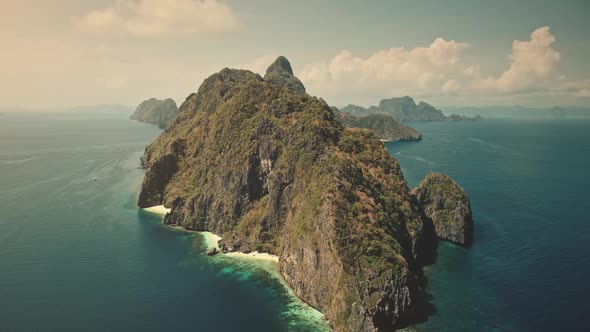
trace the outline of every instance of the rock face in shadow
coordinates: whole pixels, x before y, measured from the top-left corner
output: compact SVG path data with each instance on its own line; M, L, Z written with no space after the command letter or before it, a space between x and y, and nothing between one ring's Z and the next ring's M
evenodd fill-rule
M156 124L162 129L166 128L170 122L174 119L178 112L178 108L174 100L170 99L160 100L153 98L143 101L136 109L130 118L138 121Z
M366 116L354 116L345 112L341 112L333 106L332 109L339 120L347 127L365 128L371 130L380 139L387 141L417 141L422 139L422 135L412 128L396 121L390 116L379 114L374 114Z
M249 71L224 69L206 79L195 94L191 94L181 106L178 116L146 150L141 162L146 172L138 203L140 207L163 204L171 209L164 222L197 231L210 231L222 236L221 251L265 252L279 256L279 271L299 297L322 312L336 331L388 331L413 317L416 302L422 292L422 269L419 262L424 248L432 246L433 239L424 235L424 220L415 198L411 196L399 165L373 133L365 129L345 128L335 117L331 109L323 100L310 96L299 88L285 58L279 58L268 70L265 79ZM287 80L281 83L276 73Z
M411 193L416 198L422 209L427 221L433 224L437 237L441 239L451 241L463 245L471 243L472 239L473 227L472 212L469 198L462 188L453 180L449 176L438 173L429 173L417 188L413 189Z

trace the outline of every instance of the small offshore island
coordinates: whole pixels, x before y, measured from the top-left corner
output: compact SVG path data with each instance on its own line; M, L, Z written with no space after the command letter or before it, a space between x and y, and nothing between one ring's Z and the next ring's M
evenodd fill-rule
M178 112L178 108L175 101L169 98L164 100L159 100L155 98L151 98L139 104L130 118L131 119L139 121L158 125L160 129L165 129L176 116Z
M301 81L295 77L288 59L280 56L268 69L264 77L246 70L224 69L206 79L196 93L191 94L180 107L177 115L158 138L147 147L141 162L146 171L138 202L140 208L164 206L158 211L166 213L164 223L193 231L208 232L220 237L218 247L224 253L258 253L277 258L279 272L298 297L322 313L335 331L389 331L414 321L420 314L418 306L424 292L423 266L431 261L439 238L462 244L470 243L473 224L469 199L461 187L446 175L432 173L414 190L410 191L396 159L391 156L377 136L367 129L346 127L328 104L321 99L307 94Z

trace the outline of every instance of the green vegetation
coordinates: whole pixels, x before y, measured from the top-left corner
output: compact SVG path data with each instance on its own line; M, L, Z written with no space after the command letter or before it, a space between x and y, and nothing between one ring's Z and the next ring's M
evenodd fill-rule
M383 140L390 141L395 141L420 140L422 135L413 129L394 120L391 116L379 114L374 114L366 116L353 116L347 113L341 112L334 108L332 108L340 121L347 127L364 128L368 129L374 132L377 137Z

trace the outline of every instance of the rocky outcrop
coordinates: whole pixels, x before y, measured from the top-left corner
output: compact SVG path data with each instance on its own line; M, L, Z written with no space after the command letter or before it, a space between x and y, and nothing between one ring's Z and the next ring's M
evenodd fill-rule
M174 100L170 99L160 100L153 98L143 101L136 109L130 118L136 120L159 125L160 128L165 129L168 125L176 116L178 112L178 108Z
M352 104L350 104L342 108L338 111L345 113L355 116L365 116L369 115L370 112L365 108L364 107Z
M336 331L389 331L412 316L422 289L420 257L430 238L424 235L424 221L415 198L411 196L398 164L373 133L365 129L345 128L335 117L331 109L323 100L310 96L291 84L293 80L278 82L274 73L292 73L285 58L279 58L268 70L265 79L249 71L224 69L206 79L195 94L190 95L181 106L179 114L167 129L147 149L141 161L146 173L138 203L140 207L163 204L171 209L164 222L197 231L210 231L223 236L219 244L222 251L264 252L279 255L279 271L299 297L322 312Z
M438 173L429 173L417 188L413 189L411 193L417 200L428 222L433 224L437 237L460 244L469 244L472 239L473 226L471 206L469 198L462 188L453 180L449 176Z
M289 61L283 56L279 56L274 63L269 66L264 77L264 80L269 83L278 84L285 86L295 93L300 94L305 93L305 87L299 79L293 75L293 71Z
M445 117L441 111L424 102L420 102L417 106L412 97L404 96L406 97L396 98L384 99L379 103L378 110L379 114L386 114L391 116L398 121L404 122L413 121L444 121Z
M447 116L433 106L427 103L422 101L416 104L413 98L407 96L402 97L386 99L381 100L378 106L372 106L368 108L364 108L360 106L350 104L342 108L341 111L357 116L365 116L378 114L391 116L395 120L399 122L439 122L443 121L454 122L468 122L481 120L481 117L473 117L461 116L454 114Z
M366 116L354 116L344 112L340 112L337 108L332 107L337 119L341 121L343 125L350 127L363 128L371 130L379 138L386 141L417 141L422 139L422 135L415 130L394 120L392 117L380 114L374 114Z

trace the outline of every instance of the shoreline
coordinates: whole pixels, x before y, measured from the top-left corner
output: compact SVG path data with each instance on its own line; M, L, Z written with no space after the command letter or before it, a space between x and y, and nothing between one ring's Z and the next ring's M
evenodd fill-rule
M279 260L278 256L255 251L247 253L238 251L225 253L220 251L218 243L222 238L218 235L208 231L193 231L177 225L164 225L167 227L172 229L202 235L203 243L206 247L206 251L212 248L216 249L220 252L216 255L221 255L225 257L263 261L270 261L278 264ZM162 217L171 212L171 208L167 208L163 205L159 205L140 209L141 210L162 216Z

